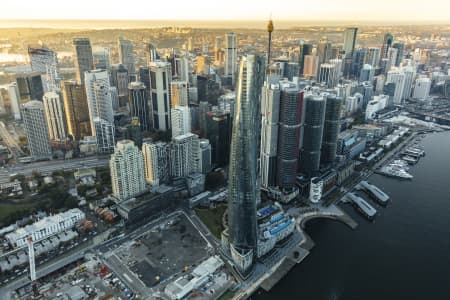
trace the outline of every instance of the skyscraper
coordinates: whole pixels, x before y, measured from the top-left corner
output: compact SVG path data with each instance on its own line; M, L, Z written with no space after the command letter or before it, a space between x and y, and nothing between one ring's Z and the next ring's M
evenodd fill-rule
M312 53L313 45L311 44L307 44L302 41L301 41L299 49L299 58L298 62L299 68L299 76L303 76L304 74L305 55L311 55Z
M128 101L128 91L129 77L129 73L125 65L121 64L113 64L111 67L111 84L117 88L118 95L119 99L119 106L122 107L126 106L126 105Z
M150 118L151 113L147 97L147 94L145 90L145 85L141 82L131 82L128 87L129 93L129 99L130 113L131 117L138 117L140 125L142 131L148 131L151 129Z
M256 206L259 187L257 183L257 142L260 123L260 109L259 104L261 91L265 70L264 60L255 55L247 55L241 62L239 70L239 81L237 85L237 96L230 155L229 178L229 202L228 211L230 248L232 259L240 271L245 274L251 270L253 259L256 254L257 239L256 228Z
M322 143L323 130L325 115L325 101L323 96L310 94L305 97L305 113L304 128L302 148L300 153L299 168L300 172L309 177L314 177L319 170L320 164L320 159Z
M170 116L170 96L171 72L171 67L170 63L158 61L149 63L150 73L151 95L151 100L153 111L153 127L158 130L167 131L170 127L171 123Z
M35 100L42 101L43 93L44 95L44 90L41 76L41 72L31 72L27 73L21 73L16 75L16 79L17 85L19 91L20 99L23 103L31 100Z
M393 103L399 106L402 102L404 90L405 80L405 73L404 73L400 70L392 70L388 72L387 76L386 83L394 83L395 85L395 90L393 98Z
M119 54L120 63L124 65L127 69L130 75L135 73L134 60L133 48L133 44L131 41L124 39L121 35L118 40L118 44Z
M225 70L224 75L229 78L231 78L231 85L233 86L235 85L235 81L237 66L237 35L234 33L226 33L225 36Z
M145 46L145 51L147 63L148 66L150 63L159 59L156 48L151 42L147 42Z
M173 108L177 106L188 106L189 97L188 96L188 83L184 81L172 81L170 85L171 91L171 107Z
M114 120L111 95L110 94L110 86L108 72L105 70L93 70L85 73L85 85L89 112L89 116L91 123L91 128L93 135L97 137L97 143L98 151L102 153L108 153L114 150Z
M76 38L73 40L74 52L75 52L74 61L76 75L76 79L79 84L84 84L84 73L87 71L93 70L94 68L92 49L89 38Z
M220 110L206 113L206 136L211 143L211 147L212 163L216 164L218 167L222 167L228 165L230 156L231 130L232 132L232 119L230 111Z
M386 58L388 58L388 54L389 50L392 46L394 37L389 33L387 33L384 35L383 42L381 48L381 59Z
M173 138L170 147L170 169L171 177L176 178L185 177L193 173L200 172L199 167L199 139L197 135L191 133L187 133Z
M110 159L111 184L114 196L121 201L132 197L144 191L146 187L143 156L140 150L135 146L133 141L127 140L123 140L118 142Z
M105 47L94 47L93 58L95 69L104 69L109 70L111 65L110 60L110 49Z
M318 68L319 64L319 57L314 55L305 55L304 59L304 63L303 74L305 77L316 77L317 75Z
M429 97L429 94L431 86L431 81L430 79L425 77L426 78L418 78L415 82L415 84L413 96L414 99L425 100Z
M321 152L321 164L329 164L334 162L336 158L337 141L340 128L340 117L342 102L342 98L338 97L333 94L326 95L325 114L322 143Z
M92 133L91 125L89 115L89 110L87 101L86 92L84 85L79 84L74 80L70 81L64 81L62 85L63 96L64 104L64 109L66 118L68 134L72 136L75 140L79 140L85 136L90 136Z
M45 116L44 107L43 103L41 101L33 100L26 103L22 105L22 115L30 152L31 156L35 160L51 159L52 154L49 136L48 129Z
M192 132L191 131L191 119L190 110L188 106L178 106L171 109L171 120L172 134L172 138Z
M380 52L381 52L380 48L370 47L372 48L369 48L366 54L365 61L366 64L369 64L373 66L371 67L377 67L379 64L381 56Z
M317 53L316 53L319 58L319 62L320 64L327 63L330 58L331 60L332 56L332 44L325 39L326 40L320 40L317 46Z
M11 110L12 115L13 115L15 120L19 120L21 119L20 106L20 96L18 87L16 82L14 82L8 85L8 93Z
M145 176L147 183L153 186L156 186L160 184L165 183L169 180L169 144L162 142L157 142L155 143L144 143L142 147L143 157L144 155L145 172Z
M321 83L326 84L328 88L333 88L337 85L337 81L339 77L339 73L337 69L335 64L327 63L320 65L320 68L318 80Z
M50 139L56 141L61 141L65 140L67 136L66 131L65 124L66 124L64 116L63 106L61 103L59 95L55 92L46 92L43 97L43 101L46 119L48 127Z
M49 49L44 47L38 48L29 47L28 52L32 71L36 72L40 72L42 74L44 90L49 91L53 91L57 88L59 88L59 80L60 76L59 74L57 56L55 52Z
M356 43L358 28L346 28L344 32L344 40L343 49L345 52L346 57L352 57L353 55Z
M402 63L403 58L404 44L398 42L393 44L393 48L397 49L397 58L395 62L395 66L400 66L401 61Z

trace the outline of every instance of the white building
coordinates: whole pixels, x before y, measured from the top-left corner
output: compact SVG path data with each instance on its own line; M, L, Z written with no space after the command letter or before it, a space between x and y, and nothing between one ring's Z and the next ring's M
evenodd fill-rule
M46 120L43 103L41 101L33 100L26 103L22 106L22 115L28 142L28 146L30 150L31 155L34 160L51 159L52 154L49 135Z
M145 176L147 183L153 186L156 186L167 181L169 177L169 144L162 142L158 142L156 143L143 143L142 148L143 156L144 160Z
M30 60L31 68L33 72L40 72L43 80L43 86L46 91L55 91L59 86L59 81L60 77L58 67L57 55L54 51L44 47L40 48L35 48L29 47L28 52Z
M385 95L380 95L378 96L374 96L374 99L370 101L367 105L365 115L366 120L369 120L374 119L376 112L380 111L386 107L389 101L389 96Z
M27 238L31 236L34 242L44 239L50 236L70 229L76 225L76 224L85 219L85 214L80 209L76 208L62 213L44 218L30 225L17 229L13 232L6 235L5 236L9 243L17 247L21 247L27 245Z
M431 81L429 78L423 77L425 78L418 78L415 83L414 91L413 96L414 99L422 100L426 100L429 96L430 91L431 87Z
M321 83L326 84L328 88L332 88L336 86L337 85L338 75L338 70L336 69L337 65L329 63L325 63L320 65L319 75L318 80Z
M97 69L105 69L109 70L111 66L110 57L110 49L105 47L94 46L93 57L94 67Z
M234 87L236 81L237 69L237 35L234 33L226 33L225 36L225 70L224 75L227 76L231 78L231 83Z
M323 182L320 178L316 177L311 179L310 188L309 198L312 203L317 203L321 200L323 188Z
M414 67L410 66L406 66L401 68L402 71L405 75L405 80L403 92L402 99L408 99L411 97L413 86L414 80L416 76L416 72Z
M55 92L46 92L43 97L43 101L47 123L48 124L49 136L51 140L60 141L64 141L67 136L66 132L64 114L63 107L61 103L59 95Z
M182 135L173 138L170 149L171 167L171 176L175 178L180 177L185 177L192 173L201 172L200 168L199 157L199 140L197 135L189 133Z
M11 112L13 115L15 120L21 120L20 105L20 95L18 87L16 82L14 82L8 85L8 92L10 104Z
M150 70L151 94L151 102L153 106L153 127L158 130L166 131L170 128L171 124L170 113L170 88L172 75L171 74L171 67L170 63L159 61L154 61L156 62L151 62L149 66Z
M89 115L91 124L92 134L97 137L98 142L97 147L99 152L104 153L110 153L114 147L114 120L112 100L110 89L110 81L108 73L106 70L94 70L92 71L88 71L84 73L86 93L89 111Z
M315 55L305 55L304 60L304 68L303 75L306 77L316 77L319 64L319 57Z
M172 137L172 138L189 133L190 131L191 133L191 119L190 110L188 106L178 106L176 107L171 109Z
M393 103L397 105L398 105L402 104L405 82L405 73L400 70L396 69L389 71L387 75L386 83L395 83L395 90L393 98Z
M381 54L380 48L370 47L368 50L365 57L365 62L366 64L370 64L372 67L376 67L379 65L380 57L380 52Z
M135 146L133 141L129 140L123 140L118 142L114 152L111 156L110 163L111 180L113 193L116 198L120 200L125 200L134 196L145 190L146 186L145 180L144 163L143 156L140 150Z

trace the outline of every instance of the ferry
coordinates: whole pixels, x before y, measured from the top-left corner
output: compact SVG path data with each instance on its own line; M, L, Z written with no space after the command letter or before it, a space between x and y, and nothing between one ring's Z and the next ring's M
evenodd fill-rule
M389 201L390 197L385 193L377 187L373 185L366 181L360 181L360 186L365 190L368 195L382 205L386 205Z
M375 217L378 211L374 208L362 198L355 194L351 192L347 194L347 196L351 201L354 207L363 215L369 220L374 220Z

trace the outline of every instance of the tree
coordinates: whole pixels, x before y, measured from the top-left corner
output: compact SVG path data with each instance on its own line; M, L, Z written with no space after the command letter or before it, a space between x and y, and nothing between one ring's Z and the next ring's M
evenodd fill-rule
M213 190L221 187L225 185L225 177L222 172L212 172L208 174L207 175L205 179L205 188L208 190Z

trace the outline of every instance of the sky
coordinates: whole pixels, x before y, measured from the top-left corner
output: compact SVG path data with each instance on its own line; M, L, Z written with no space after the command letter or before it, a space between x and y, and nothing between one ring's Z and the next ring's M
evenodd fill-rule
M262 20L269 19L271 15L274 20L326 20L367 21L402 22L409 21L413 23L424 21L445 22L450 23L450 0L172 0L168 1L156 0L18 0L1 0L0 9L0 19L82 19L163 20Z

